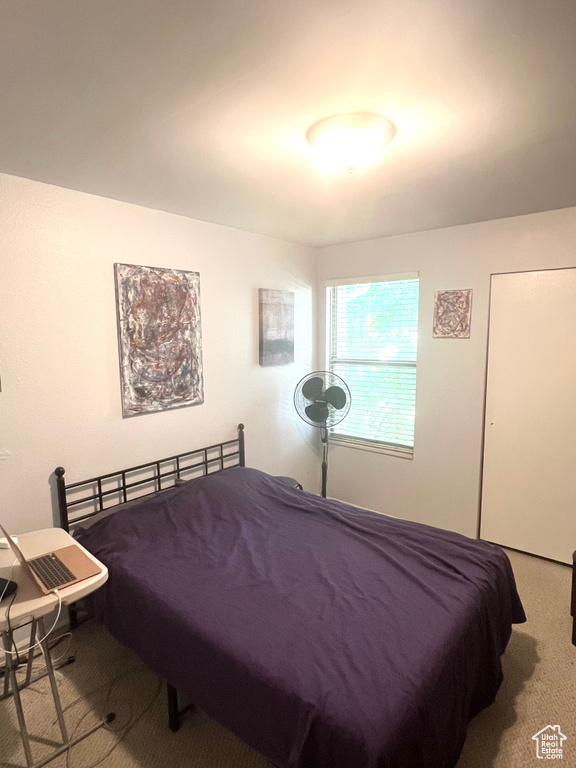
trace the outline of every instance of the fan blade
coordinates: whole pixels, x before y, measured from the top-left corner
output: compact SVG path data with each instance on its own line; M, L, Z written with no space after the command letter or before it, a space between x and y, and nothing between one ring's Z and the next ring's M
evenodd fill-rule
M345 391L341 387L337 386L331 386L325 391L324 396L327 402L337 409L340 410L345 407L347 398Z
M304 382L302 389L302 393L305 398L309 400L315 400L322 395L323 383L322 379L319 377L313 377Z
M322 403L315 403L310 405L305 408L305 412L308 418L313 422L323 424L328 419L329 413L328 407Z

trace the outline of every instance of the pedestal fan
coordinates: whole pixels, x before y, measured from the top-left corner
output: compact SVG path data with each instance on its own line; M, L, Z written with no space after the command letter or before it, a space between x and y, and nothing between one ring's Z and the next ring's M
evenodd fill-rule
M351 401L350 390L342 378L335 374L327 371L317 371L309 374L300 380L295 389L294 396L294 403L297 413L306 423L319 428L323 446L322 469L322 496L326 498L329 430L344 419L350 410Z

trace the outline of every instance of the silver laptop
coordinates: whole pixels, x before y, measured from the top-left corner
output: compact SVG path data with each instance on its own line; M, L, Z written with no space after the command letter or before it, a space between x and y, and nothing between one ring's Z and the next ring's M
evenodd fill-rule
M74 544L64 547L37 557L27 559L14 540L0 524L0 529L7 540L16 557L24 569L37 585L43 594L47 595L55 589L61 589L101 573L101 568L90 558L86 555L78 545Z

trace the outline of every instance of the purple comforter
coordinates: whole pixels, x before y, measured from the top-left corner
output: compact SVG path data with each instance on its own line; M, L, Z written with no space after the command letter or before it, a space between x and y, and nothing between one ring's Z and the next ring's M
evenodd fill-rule
M469 718L493 700L502 679L500 659L511 633L511 623L525 621L509 561L501 548L438 529L395 519L296 490L257 470L235 467L190 482L102 520L81 535L80 542L105 563L110 571L109 582L94 596L95 610L114 636L190 700L281 768L451 768L458 760Z

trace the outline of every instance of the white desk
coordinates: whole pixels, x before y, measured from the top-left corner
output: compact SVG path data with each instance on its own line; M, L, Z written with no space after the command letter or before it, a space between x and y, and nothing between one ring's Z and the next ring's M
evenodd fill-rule
M58 606L58 599L53 595L43 596L35 584L19 563L15 563L11 579L18 584L17 595L10 609L10 623L13 629L35 618L39 618L53 611ZM67 532L59 528L51 528L18 535L19 547L27 559L44 554L69 545L76 542ZM63 605L67 605L81 599L94 591L106 582L108 575L107 568L82 547L81 549L102 568L101 573L61 590L60 593ZM15 559L12 549L0 549L0 577L9 578L11 566ZM7 629L6 611L10 599L5 599L0 605L0 631Z
M6 668L3 698L13 695L28 768L39 768L62 753L112 719L110 715L72 741L68 737L55 676L45 635L44 617L58 607L58 598L54 595L42 595L36 584L18 562L12 568L15 558L14 551L2 549L0 553L0 576L15 581L19 586L13 602L11 597L5 598L0 605L0 630L5 652ZM33 652L29 652L26 664L27 672L24 682L18 682L16 675L17 661L11 652L14 648L13 630L30 623L30 645L34 644L38 633L40 646L45 657L46 673L49 679L63 742L62 746L38 763L34 763L20 697L20 690L30 684L31 680ZM19 535L18 546L27 559L47 553L74 543L79 546L67 532L57 527ZM59 590L62 604L69 605L88 595L104 584L108 577L108 571L103 564L82 548L85 553L102 569L99 574Z

